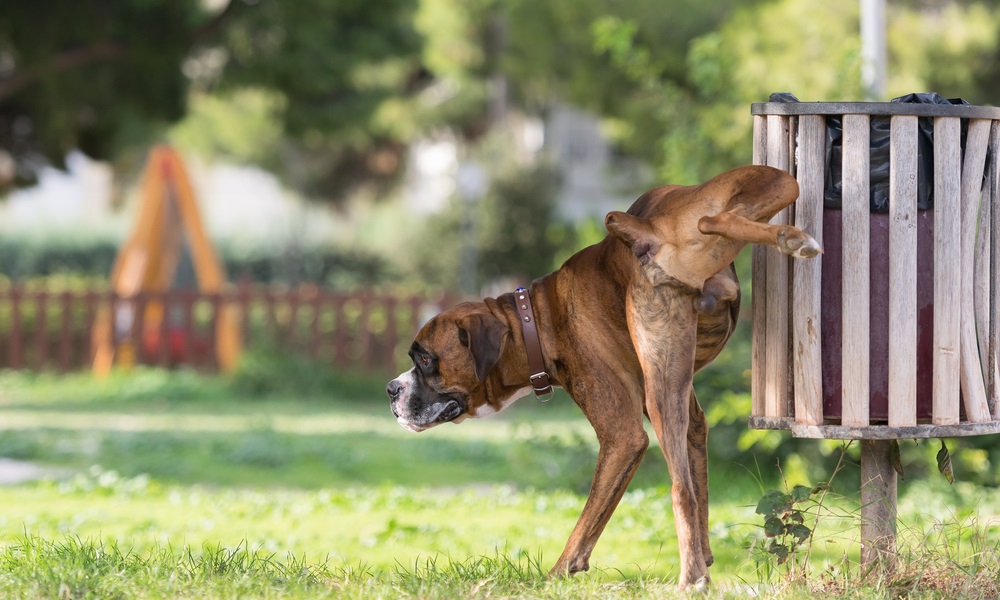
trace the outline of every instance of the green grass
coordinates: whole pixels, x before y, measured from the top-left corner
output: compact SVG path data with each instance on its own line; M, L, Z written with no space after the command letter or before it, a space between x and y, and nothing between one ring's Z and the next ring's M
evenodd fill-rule
M678 562L665 464L654 446L593 553L590 572L567 581L546 581L542 575L557 557L582 508L597 452L591 429L564 395L543 406L526 399L500 417L439 427L418 436L401 429L388 413L380 382L354 378L327 390L285 395L248 393L228 381L191 374L141 370L97 383L84 374L65 377L0 374L0 456L30 461L53 470L51 479L0 488L0 585L5 597L129 598L134 597L391 598L522 597L539 598L672 597ZM712 467L713 597L745 597L750 588L792 598L811 596L817 588L839 597L853 597L857 581L857 502L834 494L827 498L809 555L809 579L790 577L788 565L758 564L748 547L761 538L761 518L753 512L764 486L780 484L776 469L761 467L766 483L735 462L717 461ZM1000 579L997 557L999 498L965 481L950 487L937 477L902 484L900 507L905 536L902 578L861 589L882 597L919 592L934 597L987 596Z

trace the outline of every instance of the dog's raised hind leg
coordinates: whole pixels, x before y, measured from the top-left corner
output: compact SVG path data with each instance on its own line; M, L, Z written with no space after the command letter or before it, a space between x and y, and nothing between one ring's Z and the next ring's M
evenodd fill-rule
M764 244L776 247L781 251L796 258L811 258L823 252L814 238L797 228L789 225L772 225L751 220L732 211L715 215L702 217L698 223L698 228L701 233L719 235L728 239L750 243Z

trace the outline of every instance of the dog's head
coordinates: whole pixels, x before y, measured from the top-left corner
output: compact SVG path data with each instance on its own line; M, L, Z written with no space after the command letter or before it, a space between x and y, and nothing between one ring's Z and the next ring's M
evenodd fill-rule
M432 318L419 331L408 353L414 366L387 384L391 411L403 427L419 432L444 422L459 422L469 417L480 417L500 411L527 391L504 385L497 368L510 335L510 329L506 322L494 315L483 302L461 304Z

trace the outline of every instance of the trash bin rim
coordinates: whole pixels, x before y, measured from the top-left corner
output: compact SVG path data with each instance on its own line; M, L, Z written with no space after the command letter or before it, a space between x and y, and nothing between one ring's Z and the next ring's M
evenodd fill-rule
M923 117L951 117L985 119L1000 119L1000 107L969 105L955 105L878 102L767 102L765 103L751 103L751 114L758 115L796 116L801 115L832 115L863 114L877 116L903 115Z

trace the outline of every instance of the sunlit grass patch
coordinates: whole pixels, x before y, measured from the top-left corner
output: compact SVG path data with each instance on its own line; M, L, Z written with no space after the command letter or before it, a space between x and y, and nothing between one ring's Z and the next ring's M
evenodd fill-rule
M271 396L246 400L212 379L192 397L184 396L199 376L145 372L89 389L87 379L12 377L13 387L0 392L0 454L53 469L52 479L0 488L0 588L4 597L339 598L683 598L672 586L678 572L678 556L666 466L654 443L593 552L590 571L568 580L547 580L544 575L559 555L583 508L598 450L592 429L565 396L543 406L530 401L494 418L412 434L395 424L381 395L372 401ZM796 556L806 566L795 571L756 558L750 548L764 539L763 520L754 509L767 488L799 485L806 470L760 466L753 472L733 461L712 459L710 536L715 559L711 597L813 598L820 593L832 597L990 597L998 578L996 541L1000 532L1000 497L968 480L949 485L938 477L909 478L900 484L901 567L895 578L872 582L858 571L857 464L838 477L835 490L805 518L815 534Z

